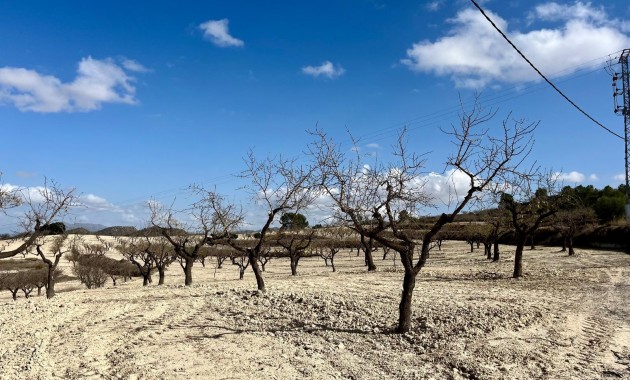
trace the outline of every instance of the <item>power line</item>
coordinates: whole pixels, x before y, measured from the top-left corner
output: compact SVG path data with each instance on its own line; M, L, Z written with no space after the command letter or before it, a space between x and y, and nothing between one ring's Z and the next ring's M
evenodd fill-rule
M544 80L572 105L579 111L596 124L608 132L624 141L624 137L616 133L602 124L591 116L574 102L550 81L528 58L520 51L504 33L493 21L478 4L475 0L470 0L474 5L490 23L513 48Z

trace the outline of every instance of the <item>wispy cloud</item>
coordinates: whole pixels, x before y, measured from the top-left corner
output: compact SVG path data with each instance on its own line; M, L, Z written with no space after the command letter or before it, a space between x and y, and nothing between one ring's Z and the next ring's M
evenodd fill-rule
M22 111L28 111L45 113L66 112L82 112L100 109L104 103L112 103L133 104L138 103L135 96L136 90L134 84L135 78L129 75L127 71L132 71L138 72L142 65L132 60L124 60L120 65L114 60L110 58L99 60L88 56L79 61L76 78L71 82L65 83L53 76L42 74L36 71L23 68L5 67L0 68L0 103L10 104Z
M625 182L625 174L617 174L619 175L616 175L612 178L616 181L623 182Z
M580 183L584 182L585 178L586 178L585 175L579 172L576 171L572 171L568 173L558 172L555 173L555 177L558 181L562 182L571 183Z
M228 28L229 20L227 19L223 19L219 20L209 20L199 25L199 28L204 32L204 37L210 40L215 45L221 47L240 47L244 45L244 41L234 37L229 33L229 26Z
M425 8L429 11L434 12L439 10L442 6L444 1L442 0L437 0L433 1L430 1L425 4Z
M345 69L339 65L335 66L332 62L328 61L324 61L321 65L317 66L308 66L302 67L302 73L312 76L316 78L322 76L331 79L341 76L345 73Z
M147 68L136 60L125 58L123 56L122 61L122 66L127 70L133 72L143 73L151 71L151 70Z
M478 11L473 9L464 9L453 18L446 21L452 26L443 36L434 41L423 40L414 44L407 51L407 57L400 61L413 71L433 73L440 76L450 76L458 87L480 88L496 82L519 83L540 78L506 42ZM553 2L537 5L527 18L531 23L537 21L554 21L557 25L552 28L547 26L525 32L510 30L507 20L490 11L486 11L494 21L539 69L550 76L572 73L565 69L572 66L575 70L585 62L592 61L593 66L600 64L592 58L605 56L614 51L618 51L630 45L630 37L621 31L623 22L608 16L602 8L595 8L589 3L577 2L573 5L562 5Z

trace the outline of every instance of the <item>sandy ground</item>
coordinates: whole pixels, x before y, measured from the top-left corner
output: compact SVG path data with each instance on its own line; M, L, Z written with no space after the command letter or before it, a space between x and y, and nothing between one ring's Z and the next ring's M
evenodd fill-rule
M420 273L414 297L413 332L401 336L390 332L396 321L402 274L400 264L375 256L379 271L367 274L360 258L345 251L337 255L337 273L325 267L322 259L302 259L297 277L291 277L288 260L271 260L265 274L268 290L263 296L255 292L255 281L249 268L244 280L238 280L238 268L227 263L217 271L212 263L194 265L194 286L184 288L182 271L176 263L169 270L165 285L143 287L140 279L95 290L83 289L77 281L58 284L58 296L51 300L40 297L11 301L9 291L0 292L0 379L464 379L630 379L630 255L606 251L578 250L578 255L571 258L551 247L525 251L524 279L511 279L512 247L502 246L503 255L501 263L487 262L480 251L469 253L467 244L445 241L441 252L434 252L426 268ZM70 263L62 262L68 274Z

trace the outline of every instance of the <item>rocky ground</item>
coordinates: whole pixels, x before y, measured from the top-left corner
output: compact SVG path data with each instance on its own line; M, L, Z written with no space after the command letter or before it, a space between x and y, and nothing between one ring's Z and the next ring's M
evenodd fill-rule
M244 280L238 280L238 268L227 263L216 271L213 263L194 266L194 286L183 287L183 274L177 263L168 270L167 285L142 287L139 279L90 291L73 282L58 284L58 296L51 300L40 297L11 301L9 291L0 291L0 379L415 379L630 379L630 255L607 251L581 250L572 258L552 247L525 251L524 279L511 279L512 247L502 246L502 262L488 262L479 250L468 254L469 246L459 242L445 242L441 252L433 252L426 268L420 273L414 296L414 325L411 333L400 335L391 332L396 322L402 275L400 264L390 259L381 261L376 253L378 270L367 274L361 258L344 251L336 257L338 271L333 274L320 258L302 259L296 277L290 276L289 261L277 259L266 266L267 294L257 294L253 274L248 270Z

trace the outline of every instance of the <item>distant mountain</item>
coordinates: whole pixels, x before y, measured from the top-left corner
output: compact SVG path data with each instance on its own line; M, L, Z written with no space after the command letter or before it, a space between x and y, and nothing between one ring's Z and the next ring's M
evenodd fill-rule
M76 223L72 224L66 224L66 230L80 229L84 229L89 231L90 232L94 232L105 229L107 226L99 224L87 223Z

